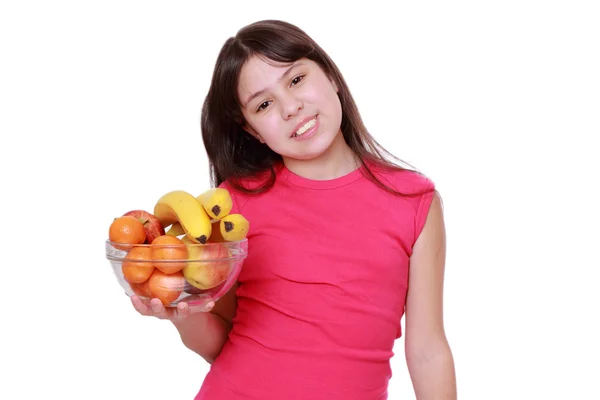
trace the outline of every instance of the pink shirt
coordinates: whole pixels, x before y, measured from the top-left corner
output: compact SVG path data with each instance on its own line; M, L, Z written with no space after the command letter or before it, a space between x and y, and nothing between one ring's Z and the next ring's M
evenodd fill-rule
M387 386L391 375L390 360L395 339L400 338L408 282L409 262L413 246L424 224L433 193L433 182L415 173L380 171L378 175L403 192L429 192L413 197L398 197L384 191L363 176L360 169L334 180L316 181L303 178L283 167L279 170L275 186L266 193L256 196L233 192L235 203L233 212L241 212L250 222L249 253L239 277L238 309L229 338L205 379L196 400L256 399L261 400L377 400L387 399Z

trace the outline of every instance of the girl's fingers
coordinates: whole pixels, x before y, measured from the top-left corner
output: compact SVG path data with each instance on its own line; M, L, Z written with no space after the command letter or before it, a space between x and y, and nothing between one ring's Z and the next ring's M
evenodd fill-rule
M188 317L193 314L200 313L206 313L211 311L214 306L214 301L209 301L208 303L201 305L190 305L185 302L181 302L177 305L175 313L175 317L179 319Z
M149 307L137 296L133 295L130 300L131 300L133 306L139 314L147 316L152 314L151 313Z
M162 302L156 298L151 299L149 302L145 302L137 296L133 295L131 298L131 302L138 313L145 316L153 316L162 319L172 319L176 318L179 319L187 317L191 314L198 313L210 312L214 306L214 302L211 301L203 305L195 305L191 306L185 302L179 302L176 308L165 308Z
M176 311L178 319L179 318L184 318L188 316L190 311L190 308L188 304L184 302L180 302L177 306Z
M163 319L169 319L170 317L169 313L160 300L156 298L152 298L150 302L150 309L153 315L158 318Z
M207 302L207 303L200 306L197 306L191 307L190 311L191 313L204 312L210 312L214 306L216 304L212 301Z

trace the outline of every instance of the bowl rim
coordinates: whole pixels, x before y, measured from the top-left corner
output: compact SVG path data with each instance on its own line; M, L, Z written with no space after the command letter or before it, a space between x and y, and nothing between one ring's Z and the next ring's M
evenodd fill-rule
M192 244L183 243L187 248L199 248L224 247L236 251L242 250L237 253L232 253L231 257L211 258L197 258L175 259L167 260L151 259L145 260L127 259L127 262L136 263L158 263L162 264L177 263L210 263L232 261L239 261L245 259L249 253L247 248L248 238L237 241L221 242L214 242L203 244L198 243ZM137 247L150 248L164 248L181 247L181 244L131 244L119 242L113 242L106 238L105 243L105 256L108 260L121 263L126 260L126 254L133 248ZM113 245L130 247L128 250L121 249ZM125 253L121 255L113 254L112 251Z
M240 244L244 244L248 242L248 237L238 241L214 242L207 242L206 244L196 243L193 244L183 243L185 246L194 248L195 247L218 247L222 246L234 248L239 246ZM116 249L118 249L115 245L127 247L151 247L158 248L156 247L164 248L177 247L181 247L181 244L152 244L146 243L138 244L134 244L119 242L114 242L109 240L111 239L106 239L104 243Z

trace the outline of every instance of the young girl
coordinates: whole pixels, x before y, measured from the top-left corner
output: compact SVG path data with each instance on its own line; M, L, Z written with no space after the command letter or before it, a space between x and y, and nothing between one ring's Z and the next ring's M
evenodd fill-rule
M172 320L186 346L212 364L196 398L206 400L250 399L263 400L386 400L394 341L404 333L406 361L417 399L456 399L456 389L453 357L445 335L443 321L443 285L445 254L445 231L440 198L431 181L416 171L398 166L367 132L343 76L328 55L302 30L285 22L268 20L248 25L227 41L220 52L202 112L201 128L215 186L225 187L234 195L234 212L243 213L250 222L249 253L235 287L209 310L194 310L182 303L175 309L165 309L157 298L146 305L134 296L131 301L139 313ZM401 333L401 318L406 314L406 331Z

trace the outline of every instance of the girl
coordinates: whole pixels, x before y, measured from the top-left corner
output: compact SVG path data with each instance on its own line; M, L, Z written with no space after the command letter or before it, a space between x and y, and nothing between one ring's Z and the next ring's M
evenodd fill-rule
M392 162L390 157L367 132L343 76L325 52L299 28L284 22L268 20L246 26L222 46L202 112L201 127L214 185L227 188L234 196L234 212L243 213L250 222L249 253L235 287L209 310L194 310L184 303L167 311L156 298L146 305L134 296L131 301L140 314L169 319L179 331L183 343L212 365L195 399L208 400L248 399L265 400L386 400L394 340L404 334L407 365L417 399L456 399L454 363L443 326L443 282L445 262L445 230L440 198L432 182L421 174ZM401 318L406 314L406 332L401 332Z

